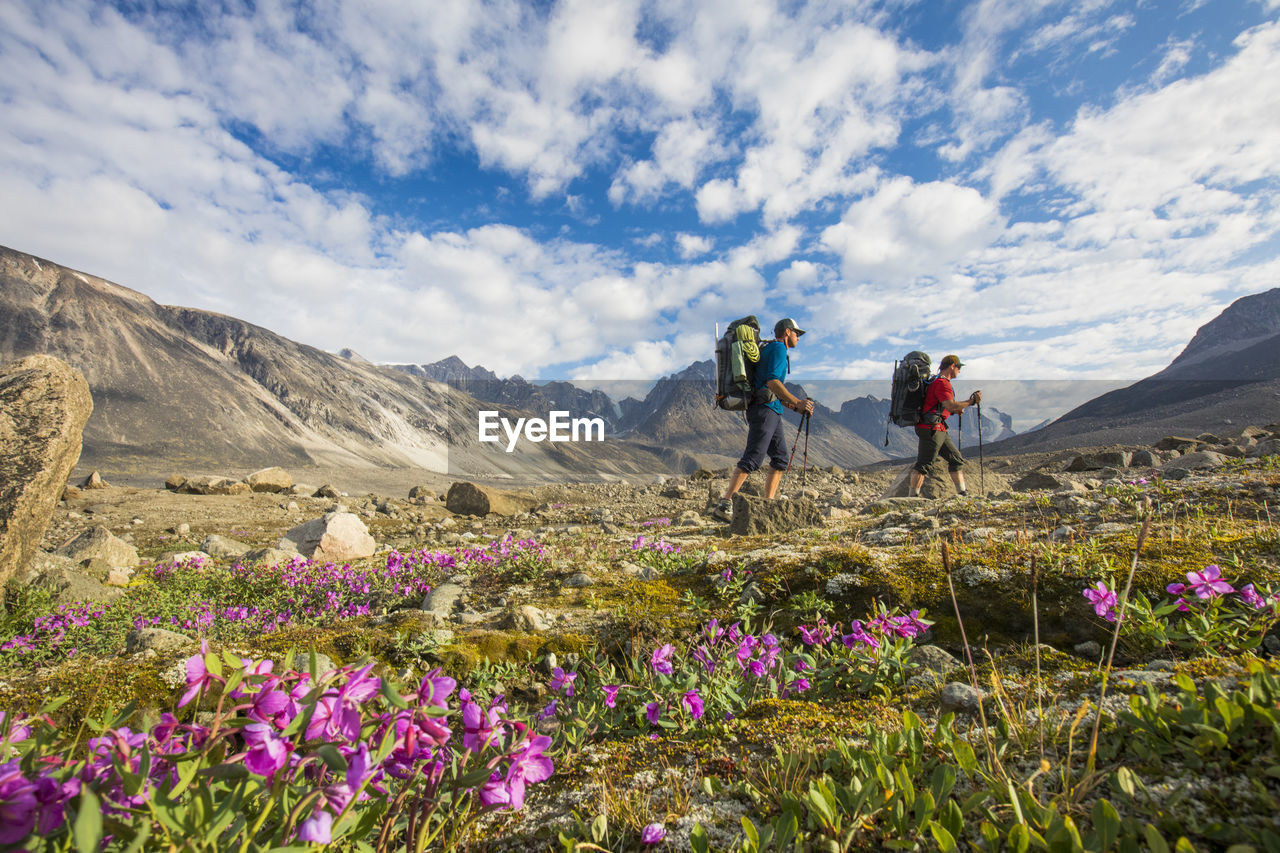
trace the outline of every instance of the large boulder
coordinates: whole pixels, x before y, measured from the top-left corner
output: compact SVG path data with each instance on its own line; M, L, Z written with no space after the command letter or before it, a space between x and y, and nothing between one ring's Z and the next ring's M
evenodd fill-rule
M58 555L41 553L33 562L34 576L29 579L30 586L49 590L54 605L69 605L75 603L103 603L111 601L123 594L124 590L118 586L107 586L101 577L95 577L89 570L81 570L73 560Z
M1012 487L1014 491L1055 490L1064 485L1062 480L1045 472L1033 471L1028 473L1014 483Z
M82 433L93 407L87 382L80 373L54 357L35 354L0 369L0 587L25 567L36 553L81 450Z
M1219 453L1207 450L1202 450L1189 453L1171 460L1162 467L1167 470L1178 469L1188 471L1211 469L1222 466L1225 462L1225 457Z
M1280 439L1269 438L1261 440L1247 451L1248 456L1253 457L1259 457L1280 454Z
M534 502L530 499L499 490L481 486L466 481L454 483L449 489L446 499L446 509L457 515L484 516L491 513L502 515L514 515L530 509Z
M764 535L784 533L810 527L820 527L823 523L823 518L815 502L807 498L783 499L766 499L749 496L738 493L733 497L733 513L730 532L735 535Z
M279 493L288 491L294 484L293 478L282 468L276 466L256 471L248 475L245 480L253 492L260 492Z
M358 516L348 512L330 512L319 518L308 521L289 530L285 538L297 544L299 552L315 561L343 561L371 556L376 551L376 542Z
M106 527L97 526L79 534L59 547L55 553L69 558L80 565L91 560L100 560L112 568L118 569L135 567L139 562L138 551L134 546L115 536Z
M225 559L239 557L251 550L251 546L247 544L219 534L209 534L202 542L200 550L215 558Z

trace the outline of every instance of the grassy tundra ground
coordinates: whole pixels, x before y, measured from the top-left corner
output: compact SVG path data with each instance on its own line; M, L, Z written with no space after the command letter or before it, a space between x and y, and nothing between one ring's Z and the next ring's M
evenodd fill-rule
M0 770L0 844L31 849L86 849L105 837L107 849L300 849L327 841L342 849L882 849L1280 849L1280 670L1272 656L1280 560L1277 457L1258 457L1176 481L1091 481L1071 500L1038 492L994 499L868 501L883 485L836 471L811 476L815 493L849 491L863 511L779 538L725 538L723 529L674 517L704 505L705 482L659 487L595 486L541 492L539 509L514 519L453 520L439 506L373 497L344 499L393 550L349 565L238 566L234 560L148 567L112 602L74 608L37 589L10 586L0 636L0 734L8 733ZM158 509L177 495L113 488L59 518L63 533L89 516L129 530L149 565L215 531L260 546L333 503L257 495L229 498L186 496L178 516ZM451 612L431 599L448 587L459 597Z

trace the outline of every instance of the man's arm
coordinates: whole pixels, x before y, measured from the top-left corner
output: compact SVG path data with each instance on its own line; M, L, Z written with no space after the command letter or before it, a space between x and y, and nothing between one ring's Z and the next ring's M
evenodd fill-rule
M778 398L783 404L789 408L809 414L813 412L814 406L813 401L809 399L800 400L788 391L783 383L777 379L769 379L766 385Z
M941 401L941 405L949 412L953 414L961 414L967 407L980 403L981 395L981 391L975 391L970 398L963 401L958 401L954 399L950 399Z

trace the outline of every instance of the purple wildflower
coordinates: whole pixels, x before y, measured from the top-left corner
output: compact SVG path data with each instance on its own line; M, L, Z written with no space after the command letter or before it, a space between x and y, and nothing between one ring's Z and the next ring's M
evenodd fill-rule
M331 833L333 820L333 816L328 811L318 810L309 818L301 824L298 831L297 840L304 842L330 844L332 840Z
M1188 572L1187 577L1189 582L1188 589L1201 599L1208 599L1216 597L1221 594L1236 592L1231 585L1221 579L1221 568L1215 564L1211 564L1201 572Z
M701 718L705 711L704 702L696 690L690 690L683 695L682 702L692 717L695 721Z
M654 650L652 654L650 663L653 672L661 674L671 675L673 671L671 659L675 647L671 644L665 644Z
M616 707L617 696L621 686L619 685L605 685L601 687L605 695L605 703L606 707L612 708Z
M1095 587L1086 588L1083 592L1083 596L1093 604L1096 615L1109 621L1116 621L1115 607L1119 603L1116 593L1107 587L1105 581L1099 581Z
M646 718L651 725L657 725L661 716L661 707L657 701L646 704Z
M666 836L666 830L660 823L651 823L644 827L641 834L641 843L644 845L654 845L663 841Z

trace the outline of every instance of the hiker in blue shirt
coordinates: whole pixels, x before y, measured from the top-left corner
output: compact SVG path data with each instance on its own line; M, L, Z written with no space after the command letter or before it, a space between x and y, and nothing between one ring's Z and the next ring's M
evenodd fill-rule
M776 497L782 474L789 467L782 414L782 405L809 416L814 407L812 400L796 398L783 384L789 368L787 349L796 347L803 332L792 318L784 318L775 325L775 340L764 343L755 372L754 395L746 411L748 426L747 446L732 475L726 492L712 512L713 516L724 521L731 520L731 498L743 485L751 472L759 469L767 454L771 466L765 478L765 498Z

